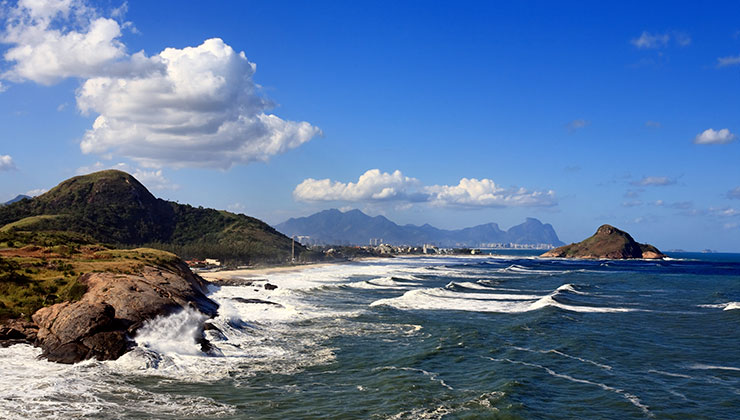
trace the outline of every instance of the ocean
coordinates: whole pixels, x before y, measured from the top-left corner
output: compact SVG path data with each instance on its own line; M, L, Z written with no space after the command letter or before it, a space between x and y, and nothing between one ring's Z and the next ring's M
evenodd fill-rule
M0 418L192 419L561 419L584 418L615 419L740 419L740 254L674 254L666 261L590 261L537 259L529 252L511 252L507 255L395 258L326 266L264 276L251 285L212 287L211 295L222 307L207 334L215 349L204 355L193 339L203 316L188 310L148 323L136 337L136 348L115 362L88 361L70 366L38 360L39 350L24 344L0 349ZM279 287L266 291L265 282Z

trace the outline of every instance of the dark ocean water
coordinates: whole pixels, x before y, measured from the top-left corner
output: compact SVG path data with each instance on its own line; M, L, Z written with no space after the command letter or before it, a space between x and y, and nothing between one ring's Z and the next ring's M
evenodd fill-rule
M672 254L669 261L591 261L539 260L522 251L516 255L467 258L401 258L311 269L298 273L274 274L265 279L280 287L270 292L256 286L215 288L212 295L222 306L215 324L222 332L210 335L221 355L201 355L191 337L200 318L197 313L184 313L153 323L137 337L138 349L116 362L88 362L70 367L34 360L39 351L23 345L0 350L0 413L7 418L223 418L227 419L344 418L546 419L569 418L636 419L740 419L740 254ZM267 299L282 306L240 303L235 297Z

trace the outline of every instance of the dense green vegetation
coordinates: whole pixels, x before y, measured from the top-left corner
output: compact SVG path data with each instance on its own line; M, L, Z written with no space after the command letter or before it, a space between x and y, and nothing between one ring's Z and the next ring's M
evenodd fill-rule
M33 199L24 199L0 208L0 242L10 246L28 244L39 244L37 240L53 241L55 232L71 232L79 235L77 241L99 242L114 247L126 248L144 245L173 252L186 259L216 258L232 264L263 263L276 263L288 261L291 255L291 240L260 220L243 215L175 203L156 198L132 176L121 171L109 170L66 180L47 193ZM296 244L296 256L307 251L300 244Z

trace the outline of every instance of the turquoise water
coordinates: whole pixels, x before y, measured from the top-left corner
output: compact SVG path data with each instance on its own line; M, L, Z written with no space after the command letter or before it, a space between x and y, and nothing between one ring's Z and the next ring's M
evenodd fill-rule
M219 354L200 354L190 338L178 335L176 326L193 322L187 314L151 325L137 350L117 362L88 362L68 368L34 360L35 350L23 345L1 350L0 410L9 418L55 414L60 417L97 418L409 418L473 419L477 418L738 419L740 406L740 254L672 254L669 261L590 261L538 260L522 253L512 256L469 258L399 258L271 275L264 279L280 287L267 292L258 285L213 289L213 296L222 306L221 316L212 322L221 332L208 332ZM235 297L259 297L282 305L241 304ZM26 379L28 389L12 388L13 375Z

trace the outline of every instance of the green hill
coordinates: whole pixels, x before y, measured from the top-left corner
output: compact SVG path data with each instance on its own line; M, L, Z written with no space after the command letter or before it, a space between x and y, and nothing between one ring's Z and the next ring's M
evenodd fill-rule
M107 170L66 180L45 194L32 199L24 199L0 208L0 245L20 245L42 241L61 232L72 232L89 237L98 242L118 247L146 246L173 252L184 258L215 258L234 263L248 263L263 262L274 263L287 261L291 254L291 240L262 221L248 216L176 203L156 198L130 174L115 170ZM296 243L296 257L307 250Z

